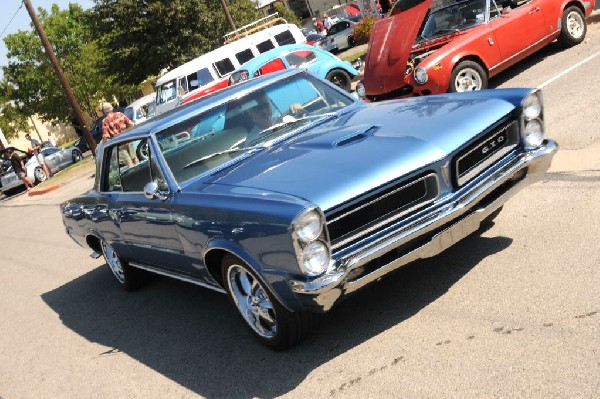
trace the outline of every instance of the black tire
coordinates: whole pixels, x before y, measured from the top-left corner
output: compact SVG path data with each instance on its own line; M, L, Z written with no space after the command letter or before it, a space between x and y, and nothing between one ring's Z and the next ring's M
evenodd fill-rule
M145 140L139 143L136 149L136 154L139 160L144 160L148 158L148 142Z
M571 6L566 8L562 15L561 24L561 32L558 40L563 46L570 47L574 46L582 42L585 38L587 31L587 24L583 12L576 6Z
M256 339L263 344L274 349L282 350L296 345L304 339L316 328L318 321L318 315L304 311L290 312L280 303L254 271L241 260L231 255L226 255L222 262L222 276L225 288L231 301L240 316Z
M48 177L45 172L41 166L39 166L34 169L34 173L35 183L37 184L43 181L47 180Z
M106 241L102 239L101 244L102 252L107 265L120 286L127 291L135 291L142 287L147 281L147 275L144 271L130 267L128 263L122 259Z
M353 37L354 36L349 36L347 40L348 42L349 47L353 47L356 46L356 43Z
M487 74L479 63L465 59L456 65L452 73L448 91L451 92L464 92L482 90L487 88L488 82Z
M333 69L326 75L326 79L337 86L349 92L350 92L351 88L351 78L349 74L345 71L340 69Z
M82 160L83 158L82 153L78 150L73 150L72 153L72 157L73 163L76 163Z

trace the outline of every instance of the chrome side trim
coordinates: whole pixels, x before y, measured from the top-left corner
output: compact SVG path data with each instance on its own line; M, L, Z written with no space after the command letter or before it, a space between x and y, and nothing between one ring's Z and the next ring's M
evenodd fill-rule
M207 288L217 292L225 294L225 290L219 287L216 287L206 283L194 278L173 273L168 272L162 269L155 268L155 267L134 262L129 262L130 266L150 272L193 284Z
M489 68L490 72L495 69L517 57L521 55L522 53L527 51L533 47L537 46L540 43L544 41L558 32L560 32L560 27L559 25L559 29L554 31L548 35L547 35L533 44L529 46L510 57Z

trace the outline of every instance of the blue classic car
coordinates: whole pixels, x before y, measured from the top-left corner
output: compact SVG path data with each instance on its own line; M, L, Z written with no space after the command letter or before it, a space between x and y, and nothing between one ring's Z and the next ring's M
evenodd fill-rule
M305 44L291 44L272 49L245 63L229 77L229 86L252 77L256 77L285 69L300 68L305 68L315 75L331 82L347 91L351 91L351 81L358 75L358 71L347 61L343 61L334 55L320 48Z
M149 272L161 274L226 293L249 329L263 344L282 349L297 344L314 329L318 314L329 310L339 301L403 265L420 258L432 257L474 232L497 215L511 195L544 176L558 145L544 137L542 92L529 89L508 89L423 97L368 104L302 70L287 70L243 82L150 120L109 141L98 150L96 180L91 192L60 205L66 232L80 245L90 247L97 258L102 254L116 279L126 290L135 290L145 283ZM128 167L122 156L129 143L140 140L148 142L148 158Z

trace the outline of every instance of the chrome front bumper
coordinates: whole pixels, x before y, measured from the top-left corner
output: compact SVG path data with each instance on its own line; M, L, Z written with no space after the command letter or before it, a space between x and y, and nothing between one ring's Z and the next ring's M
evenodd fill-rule
M327 311L341 298L379 279L402 266L418 259L433 257L479 229L482 222L521 189L541 179L549 168L553 157L559 148L555 141L548 140L538 149L520 154L507 162L492 173L476 179L469 185L469 189L459 192L441 206L437 206L408 225L404 225L393 232L362 248L335 261L335 265L324 275L310 281L290 280L290 287L306 308L315 311ZM400 255L393 260L355 279L351 277L364 265L404 245L443 228L447 226L418 247ZM516 180L508 189L495 196L493 192L512 180ZM516 179L524 173L524 177Z

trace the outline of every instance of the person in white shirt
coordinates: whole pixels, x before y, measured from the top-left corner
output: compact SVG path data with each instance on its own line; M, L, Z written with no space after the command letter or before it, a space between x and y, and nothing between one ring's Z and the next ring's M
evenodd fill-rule
M49 144L53 147L56 147L57 145L56 139L55 138L50 131L47 135L47 140Z

